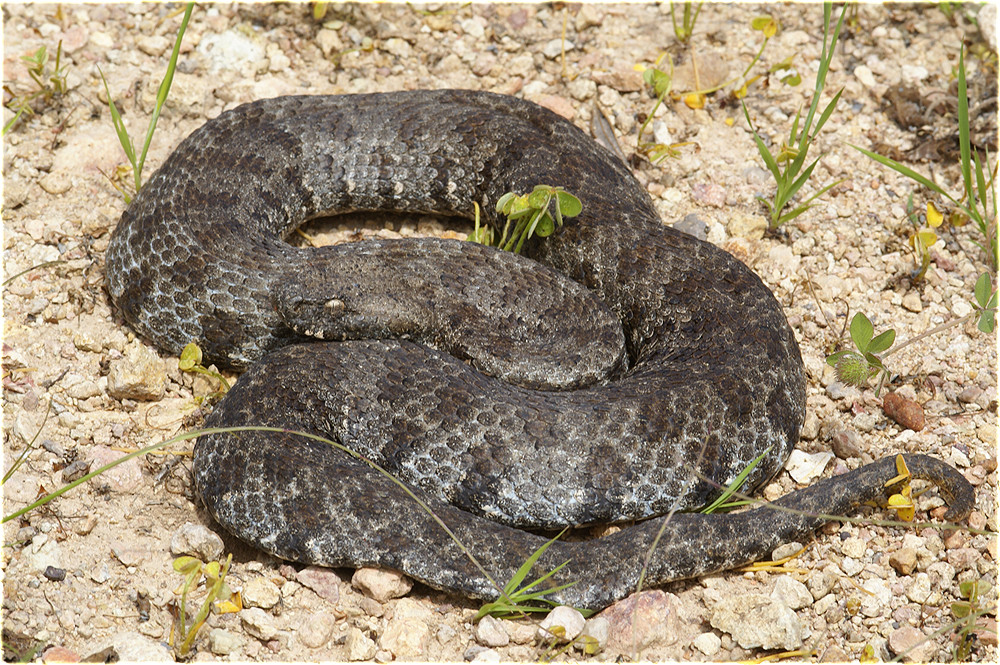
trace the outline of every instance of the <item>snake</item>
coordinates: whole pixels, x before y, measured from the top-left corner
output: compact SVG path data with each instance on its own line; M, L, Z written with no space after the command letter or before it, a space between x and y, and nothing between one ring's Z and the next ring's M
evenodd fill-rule
M748 495L777 475L797 442L805 415L805 374L798 343L779 302L755 273L724 250L663 224L649 194L623 162L568 120L534 103L511 96L468 90L420 90L373 94L288 96L256 101L222 112L183 140L131 201L110 239L106 254L106 292L129 326L167 353L196 341L208 362L244 372L208 416L194 449L193 484L210 516L234 537L283 560L333 567L377 567L399 571L437 590L491 600L532 555L532 579L556 570L541 586L550 601L597 610L646 587L742 566L881 495L898 472L898 459L888 456L746 511L704 514L695 511L733 482ZM545 236L526 241L523 255L453 238L376 238L321 247L294 246L286 238L305 221L361 211L473 218L498 229L505 224L495 205L506 193L529 193L538 185L563 188L581 200L582 211ZM973 488L959 472L935 457L903 454L910 476L933 481L949 501L948 520L962 519L974 504Z

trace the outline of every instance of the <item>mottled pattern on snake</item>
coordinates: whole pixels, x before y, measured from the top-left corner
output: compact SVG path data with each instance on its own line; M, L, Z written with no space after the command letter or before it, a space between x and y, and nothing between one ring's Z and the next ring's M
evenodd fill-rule
M244 105L207 123L182 143L128 207L107 250L107 290L131 326L172 353L196 340L210 359L239 369L254 364L209 417L207 425L267 425L321 433L389 469L414 488L501 584L544 539L523 529L642 519L702 505L764 450L769 450L744 487L754 489L778 472L797 439L804 414L805 379L798 346L776 299L754 274L726 252L663 226L647 194L623 164L569 122L527 101L472 91L420 91L374 95L276 98ZM498 592L415 501L368 465L325 444L288 435L249 432L198 439L193 478L210 513L234 535L282 558L334 566L376 565L398 569L439 588L490 598ZM282 238L308 218L359 210L415 211L469 216L477 202L491 224L496 200L507 191L530 191L535 184L563 185L581 199L584 211L551 238L530 243L527 259L452 240L370 241L309 250L290 247ZM646 579L650 585L739 565L819 524L819 519L760 509L732 516L672 515ZM557 581L580 581L555 597L580 606L601 607L631 591L662 517L639 523L603 539L553 545L538 567L571 560ZM808 513L837 513L877 495L896 469L886 461L793 494L782 501ZM912 468L955 494L954 516L971 507L971 490L957 472L930 458L911 456ZM531 356L552 352L539 370Z

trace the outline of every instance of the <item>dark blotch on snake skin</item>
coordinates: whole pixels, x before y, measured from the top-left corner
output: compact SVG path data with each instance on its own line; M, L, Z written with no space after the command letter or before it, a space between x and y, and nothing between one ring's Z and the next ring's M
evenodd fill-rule
M581 607L600 608L634 590L649 546L667 520L645 580L649 586L742 565L823 522L812 514L838 514L878 495L896 470L891 457L775 501L800 513L763 508L732 515L664 514L703 504L770 445L744 489L757 488L779 470L795 442L803 419L805 378L797 343L774 296L750 270L718 248L662 225L646 192L619 161L569 122L533 104L510 97L470 91L419 91L376 95L277 98L245 105L212 120L185 140L137 196L114 233L107 255L107 289L131 326L173 353L194 339L212 360L239 368L254 364L208 418L209 426L266 425L321 433L387 468L413 488L501 584L545 539L523 529L648 519L601 539L552 545L537 570L570 560L553 583L578 582L553 598ZM397 569L436 587L487 599L497 590L412 498L362 461L322 443L287 434L247 432L199 438L193 477L211 515L238 537L282 558L332 566L376 565ZM563 185L583 201L583 213L550 238L529 244L530 260L464 243L438 240L372 241L311 250L292 249L282 238L308 218L357 210L417 211L470 216L475 201L492 224L494 202L506 191L528 192L536 184ZM972 506L972 488L958 472L930 457L906 456L914 475L936 481L953 499L950 519L962 517ZM508 380L485 375L462 360ZM545 354L541 371L531 358Z

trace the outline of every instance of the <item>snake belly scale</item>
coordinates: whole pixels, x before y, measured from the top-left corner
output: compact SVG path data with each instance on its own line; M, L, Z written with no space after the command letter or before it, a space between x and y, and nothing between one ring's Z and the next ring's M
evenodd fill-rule
M603 539L555 543L536 565L542 571L569 560L554 583L576 581L553 600L598 609L634 591L647 551L660 533L645 579L651 585L742 565L823 523L815 514L838 514L877 496L896 471L890 458L790 494L774 504L796 512L765 508L729 515L671 514L704 504L756 457L767 451L744 485L750 491L777 473L797 440L804 415L805 378L798 345L775 297L749 269L722 250L662 225L648 194L620 161L569 122L527 101L484 92L441 90L346 96L283 97L246 104L211 120L181 143L125 211L107 250L107 291L129 324L164 350L175 352L196 340L210 361L247 371L206 420L206 426L263 425L318 433L387 468L421 497L501 585L546 538L530 530L640 520ZM194 481L211 515L232 534L281 558L329 566L377 566L398 569L436 588L492 599L499 592L430 516L397 485L364 462L322 443L290 434L245 432L200 437L195 448ZM404 211L470 216L475 202L492 224L495 201L507 191L524 192L539 184L564 186L582 201L584 211L547 240L529 242L525 258L463 242L432 239L374 240L309 250L291 247L282 239L308 218L354 211ZM969 512L972 489L957 471L930 457L907 455L913 475L933 480L952 498L951 519ZM525 351L554 354L539 370Z

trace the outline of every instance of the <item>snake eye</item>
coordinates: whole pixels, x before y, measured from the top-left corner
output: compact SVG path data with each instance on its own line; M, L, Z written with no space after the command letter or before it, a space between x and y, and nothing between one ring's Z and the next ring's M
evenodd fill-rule
M330 313L334 315L340 315L345 311L346 305L344 301L338 298L334 298L329 300L324 304L324 308Z

